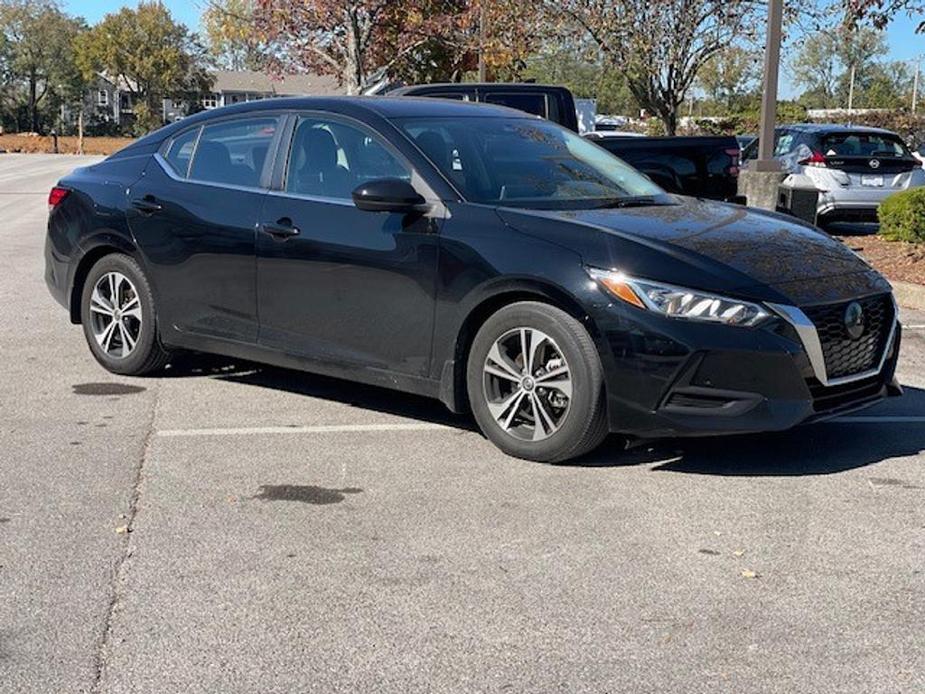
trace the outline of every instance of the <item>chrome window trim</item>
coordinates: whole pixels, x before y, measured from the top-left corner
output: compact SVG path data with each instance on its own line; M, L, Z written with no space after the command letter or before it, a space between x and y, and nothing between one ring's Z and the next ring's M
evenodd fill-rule
M816 327L802 310L794 306L770 303L765 304L785 320L794 328L798 335L812 367L816 379L824 386L835 386L853 382L874 376L881 372L894 343L897 327L899 323L897 305L894 297L891 292L890 296L894 309L894 316L892 325L878 364L875 368L856 374L829 379L827 375L823 352Z
M239 191L264 193L268 192L268 188L245 186L181 177L163 157L160 152L155 152L154 157L155 160L166 174L175 181L183 183L189 183Z

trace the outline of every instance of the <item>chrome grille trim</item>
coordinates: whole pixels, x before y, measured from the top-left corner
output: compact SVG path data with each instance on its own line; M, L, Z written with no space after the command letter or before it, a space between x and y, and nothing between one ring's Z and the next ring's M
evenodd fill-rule
M825 386L831 386L854 382L879 374L882 370L888 355L892 350L898 323L898 309L894 296L890 294L893 305L893 319L891 327L877 366L872 369L860 373L829 379L827 372L822 347L816 327L806 314L797 307L788 305L769 303L765 304L792 326L800 339L811 365L816 379Z

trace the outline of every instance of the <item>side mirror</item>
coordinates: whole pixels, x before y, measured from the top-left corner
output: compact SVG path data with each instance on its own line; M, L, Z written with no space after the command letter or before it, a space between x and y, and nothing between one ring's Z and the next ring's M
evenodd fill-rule
M360 185L353 191L352 196L355 206L362 211L405 213L421 210L421 206L425 205L426 201L413 187L410 183L404 180L395 178L387 178L369 181Z

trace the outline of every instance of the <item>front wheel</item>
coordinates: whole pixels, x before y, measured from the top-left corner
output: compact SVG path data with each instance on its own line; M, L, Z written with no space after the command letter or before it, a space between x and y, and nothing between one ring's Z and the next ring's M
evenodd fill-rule
M155 304L151 287L140 266L130 256L114 254L103 257L91 268L84 285L81 300L81 319L86 339L92 353L99 363L111 372L126 375L140 375L161 369L168 362L169 354L161 345L157 333Z
M546 462L558 462L579 456L597 447L607 434L602 368L596 348L586 329L570 315L555 307L537 302L519 302L502 308L485 322L474 339L467 364L467 386L472 412L483 433L504 452L517 457Z

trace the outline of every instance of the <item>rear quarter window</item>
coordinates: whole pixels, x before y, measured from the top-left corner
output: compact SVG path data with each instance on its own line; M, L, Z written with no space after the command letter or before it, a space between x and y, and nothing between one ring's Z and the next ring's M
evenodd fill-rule
M186 178L189 172L189 167L195 145L201 129L197 127L182 133L170 142L165 154L164 158L177 175Z

